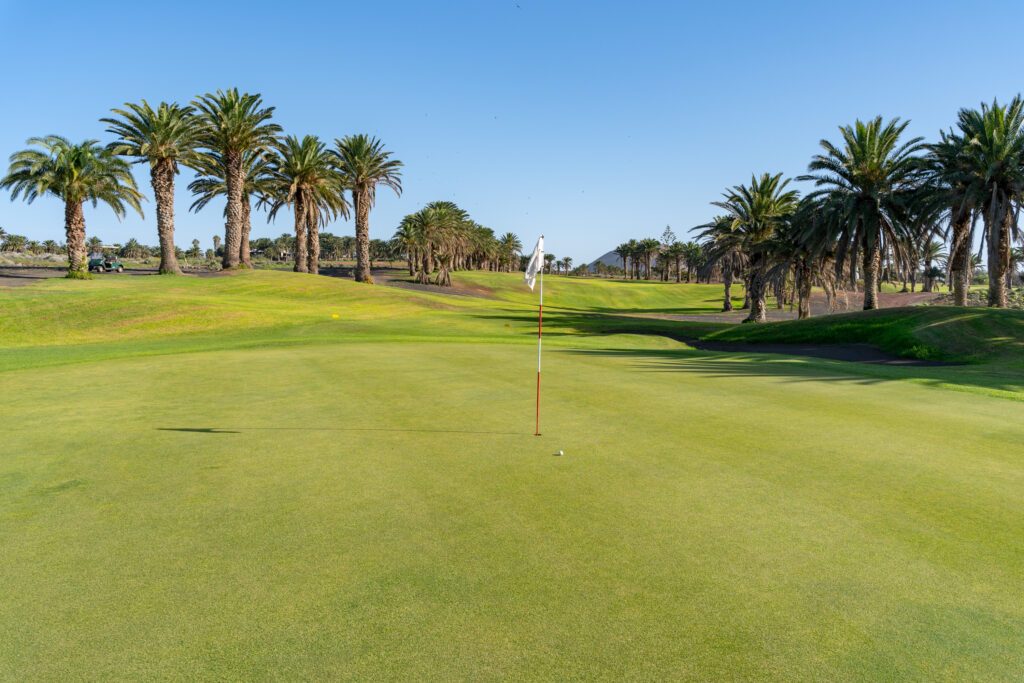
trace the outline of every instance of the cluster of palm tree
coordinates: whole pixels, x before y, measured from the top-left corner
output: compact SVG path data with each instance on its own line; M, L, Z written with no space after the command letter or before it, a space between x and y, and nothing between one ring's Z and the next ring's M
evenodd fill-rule
M317 272L320 252L319 230L330 220L355 213L356 280L370 283L369 217L378 184L401 194L401 165L377 138L359 134L335 140L332 149L314 136L282 136L282 128L272 121L274 107L264 106L261 96L232 89L198 96L188 105L162 102L154 109L145 100L112 110L113 116L101 119L116 140L106 146L93 139L77 144L58 136L28 139L29 148L12 154L9 172L0 182L0 186L30 202L42 195L52 195L64 201L70 277L86 277L84 202L108 204L120 220L130 208L142 215L141 202L144 198L129 170L132 163L148 163L156 209L162 273L180 273L174 243L174 180L182 165L197 171L198 177L188 188L197 196L191 210L199 210L218 197L225 197L225 227L223 268L251 267L250 239L250 213L253 205L267 208L272 219L283 207L293 212L296 245L293 250L296 272Z
M400 223L391 242L393 253L406 259L410 276L416 277L420 283L450 286L452 270L475 269L511 272L520 268L520 256L523 246L517 235L509 232L499 236L491 229L481 225L470 218L467 212L451 201L436 201L430 203L415 213L405 216Z
M692 241L684 243L676 240L670 229L666 229L666 233L661 240L650 238L637 240L632 239L617 246L613 251L622 261L622 274L624 278L650 280L654 278L667 281L674 276L675 282L683 282L683 268L686 272L685 281L691 282L693 275L704 263L705 259L701 245Z
M801 180L813 182L814 190L802 198L781 175L766 174L726 190L721 201L711 202L724 213L698 228L705 255L704 270L717 269L725 286L725 310L731 310L730 287L737 277L747 284L748 321L764 321L767 292L773 288L779 305L788 295L799 300L799 317L808 317L811 286L822 286L830 300L845 283L864 292L864 310L877 308L881 281L911 280L914 287L920 274L924 291L930 291L937 280L951 281L955 305L965 305L975 265L971 251L979 218L982 224L982 249L987 248L989 306L1005 307L1018 252L1012 242L1021 239L1016 220L1024 198L1024 103L1019 96L1006 105L997 103L960 111L956 128L942 134L938 143L926 144L922 138L904 139L907 122L879 118L840 128L841 142L820 141L823 152L814 156Z

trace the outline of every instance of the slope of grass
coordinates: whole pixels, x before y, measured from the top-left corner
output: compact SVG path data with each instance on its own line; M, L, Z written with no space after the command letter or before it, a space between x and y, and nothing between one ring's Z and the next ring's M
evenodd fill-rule
M1024 362L1024 311L920 306L866 311L760 325L735 326L708 334L704 337L727 341L789 343L868 343L904 357L941 360L987 360L998 359Z

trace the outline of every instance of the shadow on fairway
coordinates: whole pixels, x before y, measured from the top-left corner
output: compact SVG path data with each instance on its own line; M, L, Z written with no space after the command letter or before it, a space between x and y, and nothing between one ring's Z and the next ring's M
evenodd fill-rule
M939 366L896 366L772 354L694 350L618 349L565 349L560 352L595 357L614 357L635 359L630 367L645 372L676 372L701 374L716 378L776 377L791 383L810 382L831 382L870 385L897 380L912 379L928 386L958 385L1018 394L1023 390L1018 375L1006 375L1004 369L973 365Z
M190 428L180 427L176 428L163 427L154 429L158 431L167 431L212 434L238 434L244 431L328 431L351 432L381 432L414 433L461 434L504 435L517 436L532 435L532 433L524 432L511 432L468 430L418 429L354 427L244 427L231 429L215 428Z

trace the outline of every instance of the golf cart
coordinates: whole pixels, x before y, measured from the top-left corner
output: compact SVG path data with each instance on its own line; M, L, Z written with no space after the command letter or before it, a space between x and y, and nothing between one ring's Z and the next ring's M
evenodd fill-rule
M88 267L90 271L98 273L108 272L112 271L123 272L124 268L123 264L111 255L92 254L88 263Z

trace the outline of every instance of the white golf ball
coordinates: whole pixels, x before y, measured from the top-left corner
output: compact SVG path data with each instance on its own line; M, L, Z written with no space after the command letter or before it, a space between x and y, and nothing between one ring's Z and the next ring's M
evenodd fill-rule
M560 456L564 454L562 450L559 450L558 453L559 457Z

